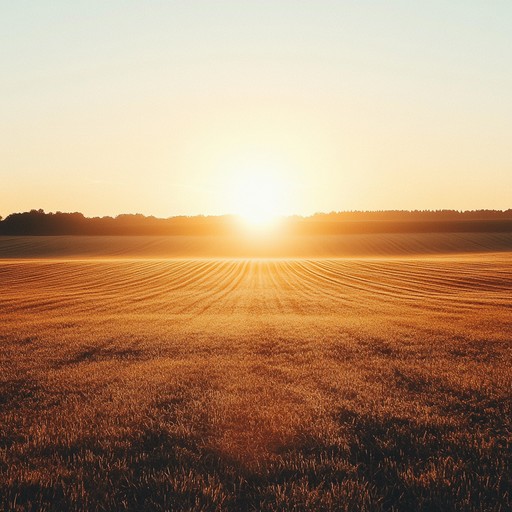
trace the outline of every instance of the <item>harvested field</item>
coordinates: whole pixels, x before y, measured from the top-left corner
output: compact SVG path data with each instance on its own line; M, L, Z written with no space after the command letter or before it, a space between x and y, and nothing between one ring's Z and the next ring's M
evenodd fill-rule
M155 259L79 256L79 251L45 260L36 252L38 259L20 258L8 240L0 251L0 361L0 510L185 510L510 511L512 343L512 252L433 256L403 253L392 257L345 259Z
M55 258L59 259L108 258L191 258L195 259L212 258L308 258L370 257L400 257L418 255L461 254L489 252L507 252L512 250L512 232L452 233L437 232L431 233L388 233L332 235L292 235L278 231L269 233L256 231L245 234L241 233L237 236L220 235L212 236L41 236L0 236L0 258Z

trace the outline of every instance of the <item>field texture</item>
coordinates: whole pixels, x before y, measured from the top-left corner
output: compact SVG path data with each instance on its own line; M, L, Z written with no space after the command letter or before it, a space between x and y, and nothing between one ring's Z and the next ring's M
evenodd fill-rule
M512 251L512 232L480 233L396 233L329 235L292 235L279 231L261 232L257 230L235 236L99 236L0 236L0 258L79 258L255 258L321 258L358 257L402 257L406 255L424 255L459 254Z
M511 505L511 454L512 256L509 252L453 256L358 259L174 259L5 259L0 262L0 510L184 510L507 511Z

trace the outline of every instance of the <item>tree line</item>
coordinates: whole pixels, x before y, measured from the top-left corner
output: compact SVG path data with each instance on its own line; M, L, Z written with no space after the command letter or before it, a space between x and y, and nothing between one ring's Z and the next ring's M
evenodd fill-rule
M302 234L326 234L382 232L421 232L508 231L512 231L512 209L504 210L476 210L468 211L446 210L419 210L347 211L324 213L317 213L308 217L292 216L282 219L281 226L291 233ZM159 218L137 214L122 214L115 217L87 217L80 213L46 212L34 209L28 212L12 213L4 219L0 219L0 235L202 235L215 235L232 233L241 227L235 216L230 215L218 216L179 216L167 218Z

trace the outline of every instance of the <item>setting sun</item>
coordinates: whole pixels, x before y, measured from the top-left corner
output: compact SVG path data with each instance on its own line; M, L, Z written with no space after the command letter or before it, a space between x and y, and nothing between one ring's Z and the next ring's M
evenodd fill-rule
M285 184L276 171L269 169L255 168L239 173L233 180L231 190L233 208L233 212L243 218L247 224L257 227L267 226L273 224L278 216L283 214L287 201L287 192Z

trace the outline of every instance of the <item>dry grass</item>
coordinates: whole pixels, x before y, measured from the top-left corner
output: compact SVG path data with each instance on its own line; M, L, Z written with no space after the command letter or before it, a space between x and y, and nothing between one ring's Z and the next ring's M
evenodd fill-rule
M437 258L350 260L126 260L107 261L3 260L0 264L0 390L0 510L181 510L510 511L512 299L511 253Z

